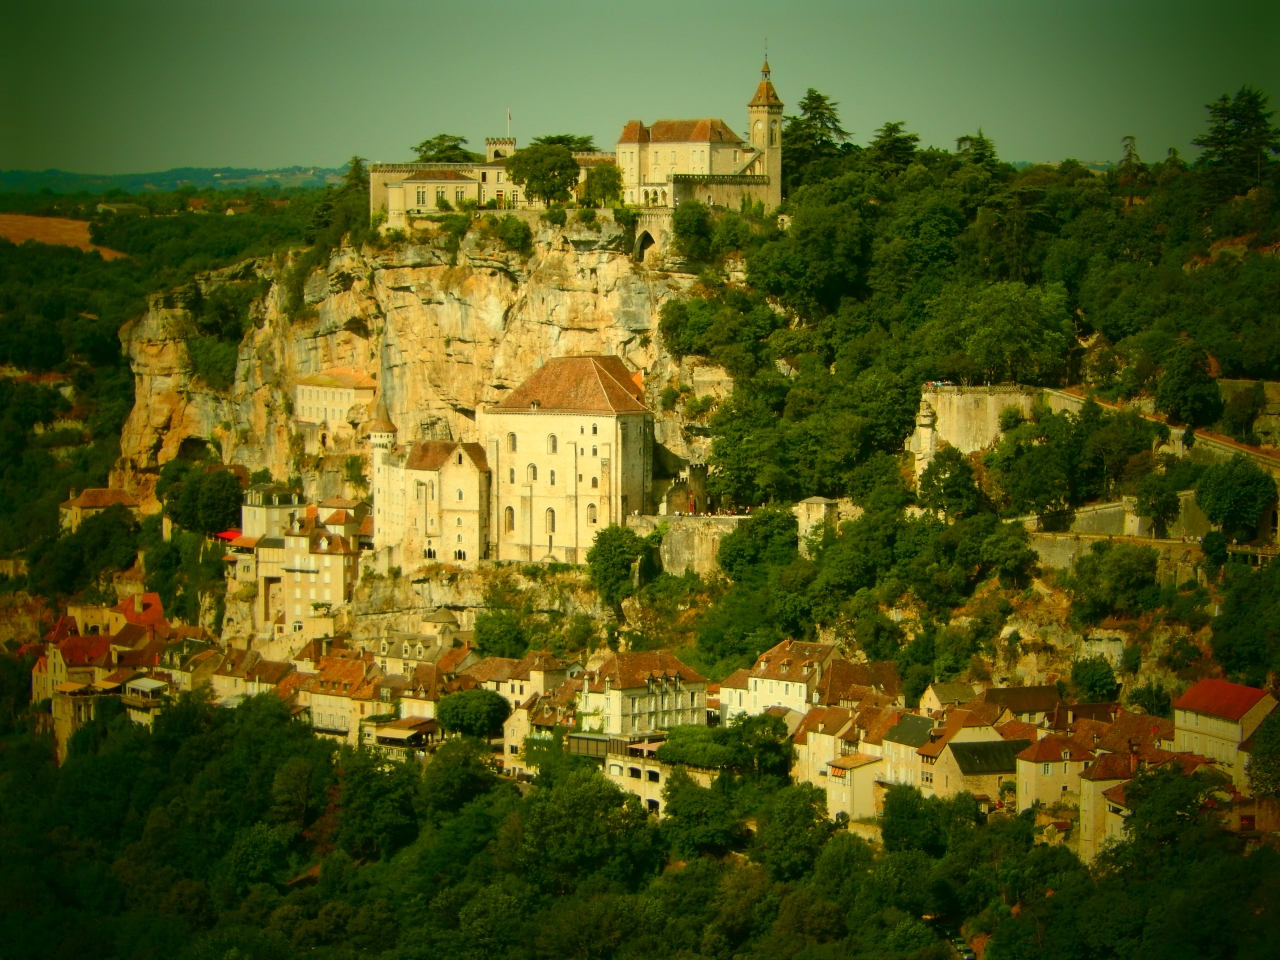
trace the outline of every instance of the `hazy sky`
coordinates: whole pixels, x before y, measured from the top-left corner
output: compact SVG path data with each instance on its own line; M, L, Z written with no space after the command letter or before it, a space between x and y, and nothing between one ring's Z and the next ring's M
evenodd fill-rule
M354 152L373 160L410 160L410 145L436 132L461 133L476 145L505 131L508 106L518 139L554 132L588 133L610 146L627 119L721 117L741 133L767 37L774 82L790 113L808 86L839 100L844 125L863 143L883 120L903 120L929 144L952 147L956 137L982 127L1006 160L1115 159L1122 135L1135 134L1142 155L1153 160L1173 144L1184 151L1203 126L1205 101L1250 82L1280 99L1280 2L1147 0L811 2L611 0L446 0L253 0L0 0L0 167L103 173L156 171L179 166L339 165Z

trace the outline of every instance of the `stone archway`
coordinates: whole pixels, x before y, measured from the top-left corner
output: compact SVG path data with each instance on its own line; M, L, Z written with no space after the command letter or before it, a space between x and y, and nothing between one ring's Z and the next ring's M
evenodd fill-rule
M634 255L635 260L639 262L643 262L648 252L655 244L655 240L648 230L644 230L637 236Z

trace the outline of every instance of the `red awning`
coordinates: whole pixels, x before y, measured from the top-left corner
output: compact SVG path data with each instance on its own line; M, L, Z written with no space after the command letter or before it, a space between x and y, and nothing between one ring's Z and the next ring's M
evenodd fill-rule
M237 539L241 536L241 531L237 529L229 529L216 534L216 538L230 542Z

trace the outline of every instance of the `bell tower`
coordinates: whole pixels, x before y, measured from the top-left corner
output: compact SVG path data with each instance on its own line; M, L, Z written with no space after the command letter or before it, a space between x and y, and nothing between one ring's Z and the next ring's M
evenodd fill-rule
M761 70L761 80L753 98L749 103L749 144L759 153L759 159L755 164L752 172L769 177L769 185L764 190L764 196L759 198L764 200L767 213L775 209L782 203L782 126L783 104L771 83L769 63L766 59Z

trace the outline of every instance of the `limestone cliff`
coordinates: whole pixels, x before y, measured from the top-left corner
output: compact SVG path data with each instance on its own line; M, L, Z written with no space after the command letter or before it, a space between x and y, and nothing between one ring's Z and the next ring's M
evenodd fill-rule
M220 447L224 462L270 470L276 478L301 476L310 497L355 493L344 476L345 457L363 450L340 439L310 458L291 420L293 386L299 378L332 367L355 367L375 378L403 442L432 436L475 440L475 410L498 400L551 356L587 353L617 354L643 375L648 402L657 415L657 441L681 460L705 460L707 439L689 435L677 413L662 413L658 395L671 383L693 384L695 394L726 395L732 383L719 368L678 364L662 351L656 331L661 303L691 286L692 276L649 271L631 261L624 233L603 218L598 232L577 224L558 229L530 217L535 230L533 252L529 257L501 249L478 222L453 258L429 232L387 248L340 249L306 280L303 316L291 319L284 310L287 261L256 261L198 279L204 289L252 274L272 282L267 295L253 306L253 326L240 345L234 385L227 392L214 391L193 375L188 346L195 324L179 295L156 296L144 316L124 326L121 335L136 377L136 404L122 435L122 456L112 480L155 510L152 493L159 467L188 444L204 441Z

